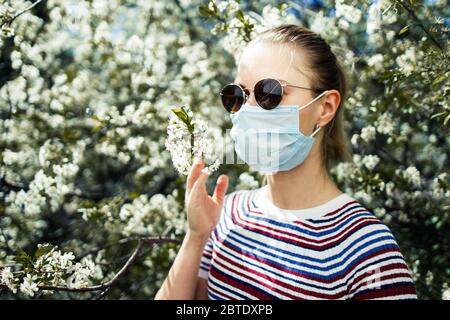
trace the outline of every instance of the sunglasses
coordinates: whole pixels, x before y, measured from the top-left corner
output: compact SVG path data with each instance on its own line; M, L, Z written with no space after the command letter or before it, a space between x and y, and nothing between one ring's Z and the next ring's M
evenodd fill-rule
M283 97L284 92L283 87L290 87L310 90L316 92L316 90L309 88L291 85L286 83L282 83L280 80L268 78L269 79L263 79L257 82L253 90L256 102L262 108L268 110L273 109L279 105ZM239 111L241 107L248 99L250 95L249 89L248 89L238 84L232 83L223 87L220 93L222 103L225 109L229 112L235 112Z

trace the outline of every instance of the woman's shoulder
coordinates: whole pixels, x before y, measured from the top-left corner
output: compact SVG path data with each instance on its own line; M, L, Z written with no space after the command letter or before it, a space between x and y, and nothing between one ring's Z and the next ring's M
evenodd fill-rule
M317 219L313 219L314 222L323 226L334 226L339 229L343 229L348 233L382 234L383 233L392 237L393 238L392 232L388 226L366 205L349 194L347 193L342 193L338 198L342 199L334 208Z

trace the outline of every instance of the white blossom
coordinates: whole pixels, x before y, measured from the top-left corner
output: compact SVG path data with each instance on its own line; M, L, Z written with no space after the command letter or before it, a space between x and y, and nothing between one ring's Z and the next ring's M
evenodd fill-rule
M142 195L135 199L134 199L132 203L125 204L121 207L119 215L120 219L125 223L122 233L126 236L135 235L153 235L159 232L155 229L155 225L166 224L160 228L174 227L174 232L179 233L183 232L185 228L185 219L183 211L175 200L174 195L165 196L161 194L156 194L150 198L146 195ZM161 232L165 230L158 230Z
M384 66L383 61L384 63L383 55L381 54L373 54L367 61L368 65L374 68L374 70L378 72L383 70L384 68Z
M243 172L239 177L239 181L236 187L236 189L241 190L246 190L254 189L259 187L259 183L253 176L246 172Z
M368 170L373 170L380 161L380 158L376 155L367 155L363 157L362 161Z
M415 186L419 186L421 183L421 178L419 170L415 167L413 166L409 166L406 170L402 171L404 170L397 169L397 174L399 174L401 176L408 182Z
M448 284L446 283L444 283L442 290L442 300L450 300L450 288Z
M376 122L376 127L378 132L388 135L392 133L393 129L394 129L393 122L391 115L388 113L383 113L378 119Z
M379 31L382 26L382 15L381 11L379 7L379 3L380 1L377 2L372 4L371 4L368 10L367 24L366 29L367 34L371 35Z
M351 141L352 145L357 146L359 137L361 137L357 134L353 134L351 138Z
M375 139L376 133L376 128L370 125L369 126L362 128L360 136L365 142L369 142Z
M374 208L374 212L377 217L382 218L384 217L386 213L386 209L384 208L376 208L375 210Z
M385 187L386 193L389 197L392 197L393 195L393 191L395 187L395 185L392 181L388 181L390 182L387 182Z
M341 17L348 21L349 22L354 24L358 23L361 19L362 15L362 11L357 8L350 5L344 3L344 0L337 0L336 3L335 7L336 11L335 13L336 17L341 18Z
M407 75L410 75L412 71L414 71L416 67L416 60L421 57L417 57L417 53L415 47L411 45L403 54L399 55L396 59L396 62L401 70Z
M67 279L67 286L71 288L83 288L88 286L92 283L92 279L103 279L103 272L99 265L94 262L90 257L85 257L79 262L74 264L68 271L72 273Z
M442 173L441 173L436 177L432 180L431 189L432 187L432 192L433 196L438 198L443 197L445 197L450 198L450 192L449 190L445 190L444 185L449 182L447 176L449 175L445 172L444 172Z
M33 277L29 274L28 274L23 278L23 282L20 284L19 288L21 292L32 297L34 296L35 292L37 292L39 290L37 285L34 281Z
M15 281L15 278L12 272L10 267L4 267L2 270L0 278L2 283L6 285L13 293L16 293L17 291L17 285Z

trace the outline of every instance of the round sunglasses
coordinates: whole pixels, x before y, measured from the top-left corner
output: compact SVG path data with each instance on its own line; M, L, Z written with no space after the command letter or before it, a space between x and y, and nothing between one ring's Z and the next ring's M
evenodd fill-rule
M263 79L257 82L253 90L256 102L262 109L271 110L278 106L282 99L284 94L283 87L291 87L309 90L316 92L314 89L282 83L280 80L268 78L269 79ZM225 109L229 112L237 112L250 96L250 90L245 88L238 84L232 83L223 87L220 93L222 103Z

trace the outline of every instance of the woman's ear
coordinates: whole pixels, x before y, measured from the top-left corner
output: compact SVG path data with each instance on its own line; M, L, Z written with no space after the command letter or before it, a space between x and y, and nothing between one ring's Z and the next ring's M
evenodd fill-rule
M322 107L322 109L318 122L322 128L323 127L326 126L334 117L340 104L341 98L339 91L332 89L333 90L328 90L328 91L322 99L321 103Z

